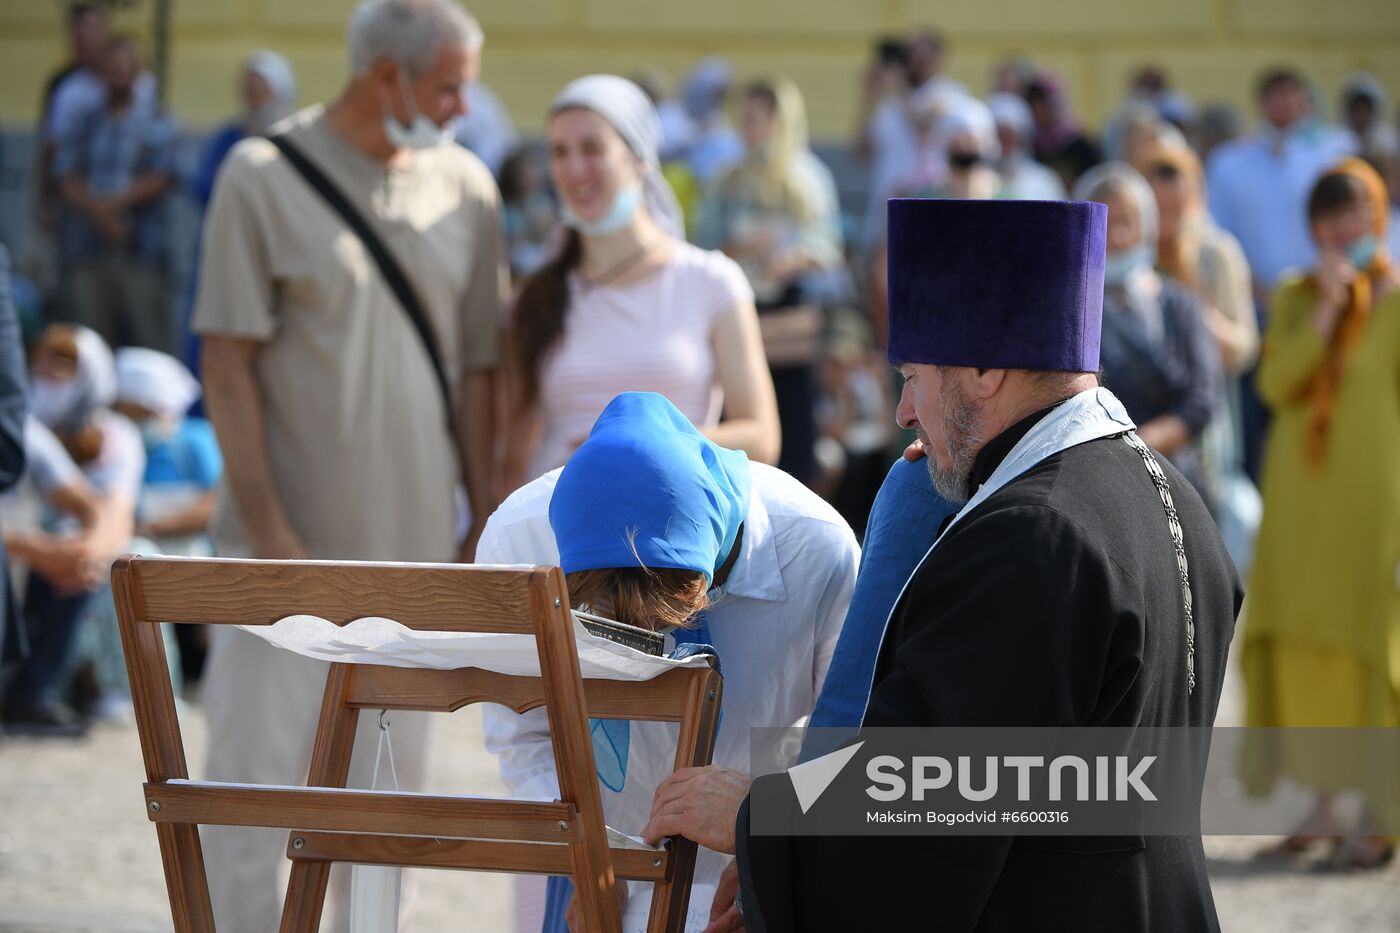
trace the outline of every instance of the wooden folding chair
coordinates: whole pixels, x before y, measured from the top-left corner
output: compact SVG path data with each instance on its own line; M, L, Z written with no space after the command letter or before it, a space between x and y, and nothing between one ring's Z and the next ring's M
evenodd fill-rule
M563 574L558 568L496 569L469 566L215 560L124 557L113 566L113 588L148 782L144 784L148 818L156 825L176 933L214 931L198 824L275 827L292 830L287 853L293 864L281 925L282 933L312 933L318 929L332 862L570 875L588 931L620 930L615 878L654 882L648 931L680 933L684 926L696 853L695 844L675 837L665 852L608 847L588 724L589 717L680 722L676 768L708 764L713 751L722 684L714 668L673 670L646 682L582 680ZM159 626L160 622L266 625L295 614L315 615L339 625L364 617L385 617L417 630L533 634L538 649L541 677L508 676L477 669L435 670L339 663L331 664L306 787L232 785L190 781ZM454 711L473 702L498 702L519 712L546 706L561 792L557 803L342 789L346 782L359 712L363 709Z

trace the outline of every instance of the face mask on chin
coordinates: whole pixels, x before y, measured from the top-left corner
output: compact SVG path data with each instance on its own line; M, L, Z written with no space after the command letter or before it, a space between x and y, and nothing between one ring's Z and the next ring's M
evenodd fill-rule
M30 407L33 414L39 421L51 428L61 427L68 421L80 402L83 387L76 378L60 380L37 376L32 379L30 390Z
M640 185L633 184L618 189L607 211L596 220L588 221L580 217L565 203L561 212L563 221L566 225L582 234L593 236L602 236L617 232L623 229L630 223L642 200L642 193Z
M383 131L390 144L398 149L425 150L444 144L453 138L450 126L439 126L418 111L401 67L398 80L404 103L411 116L410 123L406 126L397 119L390 109L383 118Z
M1152 262L1152 253L1144 243L1127 249L1110 252L1105 256L1104 271L1104 285L1111 287L1124 287L1136 273L1151 266Z
M1378 247L1377 236L1367 233L1348 244L1344 251L1349 261L1357 271L1366 271L1374 261Z

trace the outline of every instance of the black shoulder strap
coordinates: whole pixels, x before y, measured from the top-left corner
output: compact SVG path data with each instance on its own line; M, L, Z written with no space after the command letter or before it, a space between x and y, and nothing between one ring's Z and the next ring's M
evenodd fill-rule
M274 134L268 139L358 237L376 262L381 274L402 307L417 334L433 368L441 395L449 430L455 436L452 396L437 344L421 303L401 267L363 216L325 174L282 134Z

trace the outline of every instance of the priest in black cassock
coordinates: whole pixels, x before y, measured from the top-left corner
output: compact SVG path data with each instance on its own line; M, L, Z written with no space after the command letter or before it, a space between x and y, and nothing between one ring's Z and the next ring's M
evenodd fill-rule
M934 484L944 496L962 505L910 579L886 626L863 725L930 727L1208 726L1214 722L1242 588L1213 521L1192 486L1162 457L1141 444L1122 405L1098 380L1107 208L1094 202L910 200L889 202L890 361L905 377L896 420L918 430ZM934 836L787 837L750 834L746 774L710 767L677 772L658 789L645 838L677 834L737 855L738 905L717 898L715 930L792 931L1206 931L1218 929L1200 836ZM785 774L759 778L788 784Z

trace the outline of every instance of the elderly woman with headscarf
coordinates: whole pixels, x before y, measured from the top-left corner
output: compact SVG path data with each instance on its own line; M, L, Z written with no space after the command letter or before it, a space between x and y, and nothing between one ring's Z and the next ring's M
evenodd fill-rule
M1157 211L1151 188L1139 173L1123 162L1100 165L1083 176L1074 190L1073 199L1105 202L1109 209L1105 266L1101 358L1105 385L1124 403L1143 441L1169 458L1205 496L1208 486L1200 466L1197 445L1202 433L1221 410L1223 399L1219 355L1213 344L1197 297L1174 282L1163 278L1153 269L1157 254Z
M1259 394L1274 413L1263 473L1264 514L1250 587L1242 657L1249 727L1400 727L1400 414L1400 276L1384 245L1387 191L1379 176L1363 161L1350 158L1318 179L1308 199L1308 219L1320 254L1312 272L1284 283L1274 297L1258 373ZM1298 853L1327 838L1342 864L1360 868L1382 864L1393 855L1393 845L1364 825L1348 840L1333 808L1333 792L1365 788L1368 779L1388 783L1370 801L1393 800L1394 770L1351 775L1315 755L1290 757L1279 764L1288 776L1320 791L1315 811L1281 848Z
M274 51L261 49L250 54L244 62L239 81L239 97L243 105L243 112L212 135L205 145L194 180L194 192L201 205L207 205L211 196L215 177L224 159L235 144L248 136L264 135L270 126L294 111L297 95L297 84L294 71L286 58Z
M634 83L612 75L592 75L569 84L552 105L547 130L552 179L561 203L565 229L556 256L522 283L507 330L507 417L501 494L565 463L610 399L622 390L658 391L717 443L744 451L760 462L776 460L779 430L771 378L766 368L752 290L738 265L724 255L693 247L682 238L678 208L660 173L657 151L660 131L654 105Z
M724 767L750 771L753 728L793 726L810 715L828 672L854 587L859 553L853 534L833 508L784 473L710 441L672 404L657 394L628 392L611 401L570 463L533 481L507 498L486 525L477 554L482 563L560 565L573 608L666 634L666 648L697 652L702 644L716 655L724 676L722 716L711 760ZM592 741L606 825L638 836L651 813L654 791L675 767L676 729L672 723L593 720ZM513 796L550 799L559 793L545 709L519 715L497 705L483 711L487 748L500 756L501 777ZM703 849L697 855L689 912L682 928L689 933L704 929L727 857ZM650 899L646 883L619 884L624 930L643 929ZM562 933L573 890L567 879L550 879L545 933Z
M13 558L31 568L23 604L30 635L30 653L7 686L2 714L7 729L58 735L79 734L84 725L62 699L64 674L74 646L74 634L93 593L104 581L111 562L130 541L134 509L145 461L139 433L129 421L109 410L117 385L111 351L97 333L79 326L52 325L41 334L31 357L31 417L26 427L26 451L29 473L43 503L42 530L26 532L7 528L6 546Z

